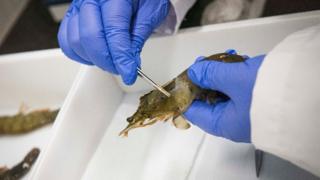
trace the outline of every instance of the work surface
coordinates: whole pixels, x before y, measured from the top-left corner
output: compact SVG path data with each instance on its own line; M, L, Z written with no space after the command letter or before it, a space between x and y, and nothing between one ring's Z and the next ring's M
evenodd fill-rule
M252 145L246 144L235 143L203 133L200 129L194 126L187 130L178 130L170 122L164 123L159 122L154 125L144 128L135 129L129 132L129 137L125 138L118 136L119 132L127 125L126 118L132 115L135 111L138 105L139 97L144 93L134 93L125 95L121 104L117 110L110 125L107 130L82 179L92 179L143 180L153 179L170 180L199 179L203 180L212 179L234 180L245 179L243 180L257 179L255 175L254 156L254 149ZM318 179L307 172L279 158L266 154L262 169L260 179L289 179L293 180L308 179Z

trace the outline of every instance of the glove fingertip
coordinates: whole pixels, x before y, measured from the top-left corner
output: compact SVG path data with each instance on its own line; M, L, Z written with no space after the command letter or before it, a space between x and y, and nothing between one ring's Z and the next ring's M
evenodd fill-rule
M191 81L199 86L204 86L201 82L201 77L203 77L205 72L204 73L203 68L209 62L205 61L206 59L206 57L204 56L199 56L196 60L194 64L191 65L187 71L187 74Z
M229 49L225 51L226 53L232 55L236 55L237 53L238 52L234 49Z
M123 82L127 85L133 85L135 82L137 78L137 74L133 74L126 76L122 76Z
M136 62L132 63L131 63L125 66L123 66L118 70L121 75L123 81L126 85L130 85L134 84L137 78L137 67L138 67L136 63Z
M193 65L187 70L187 74L190 80L194 83L198 85L199 85L199 81L197 75L196 76L197 73L194 66L195 66L197 65Z
M195 84L203 88L208 88L205 81L207 75L206 72L207 67L210 62L206 61L199 61L190 66L187 72L187 74L191 81Z

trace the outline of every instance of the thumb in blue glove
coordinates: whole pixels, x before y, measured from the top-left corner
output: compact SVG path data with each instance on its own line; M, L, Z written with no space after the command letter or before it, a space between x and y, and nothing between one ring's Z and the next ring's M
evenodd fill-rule
M226 101L218 102L214 104L209 104L199 100L195 100L185 113L186 118L192 123L196 125L208 133L229 139L236 142L251 142L250 127L250 108L253 88L255 83L257 72L265 56L266 55L261 55L245 60L247 61L236 63L226 63L214 61L208 61L201 59L196 61L188 70L188 75L192 82L203 88L215 90L223 93L229 97L230 99Z
M89 65L95 65L106 71L116 74L120 74L124 82L129 85L135 82L137 75L137 69L140 65L140 52L145 42L156 27L164 20L168 13L170 5L168 0L107 0L102 1L92 0L74 0L66 14L60 26L58 37L59 44L63 52L70 58L78 62Z

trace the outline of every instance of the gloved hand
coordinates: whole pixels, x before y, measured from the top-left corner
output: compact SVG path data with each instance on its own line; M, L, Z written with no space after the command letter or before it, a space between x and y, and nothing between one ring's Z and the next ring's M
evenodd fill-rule
M188 75L192 82L203 88L208 89L216 90L223 93L229 97L229 100L220 102L210 105L208 103L198 100L194 101L185 113L186 118L192 123L196 125L208 133L229 139L236 142L251 142L250 115L250 108L253 88L255 83L257 72L265 56L266 55L261 55L252 58L248 58L245 62L235 63L227 63L212 61L207 61L202 57L198 58L196 62L188 69ZM231 54L236 51L230 51Z
M140 53L145 42L156 27L164 20L168 13L170 5L168 0L104 0L100 1L96 0L74 0L68 10L61 24L58 35L59 44L63 52L70 58L84 64L91 65L95 65L106 71L116 74L120 74L124 82L129 85L135 82L137 75L137 69L140 65Z

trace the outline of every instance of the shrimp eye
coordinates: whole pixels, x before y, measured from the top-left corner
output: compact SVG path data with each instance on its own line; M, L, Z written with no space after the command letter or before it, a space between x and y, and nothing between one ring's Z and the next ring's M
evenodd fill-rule
M127 119L127 123L128 121L129 123L133 121L133 117L128 117Z

